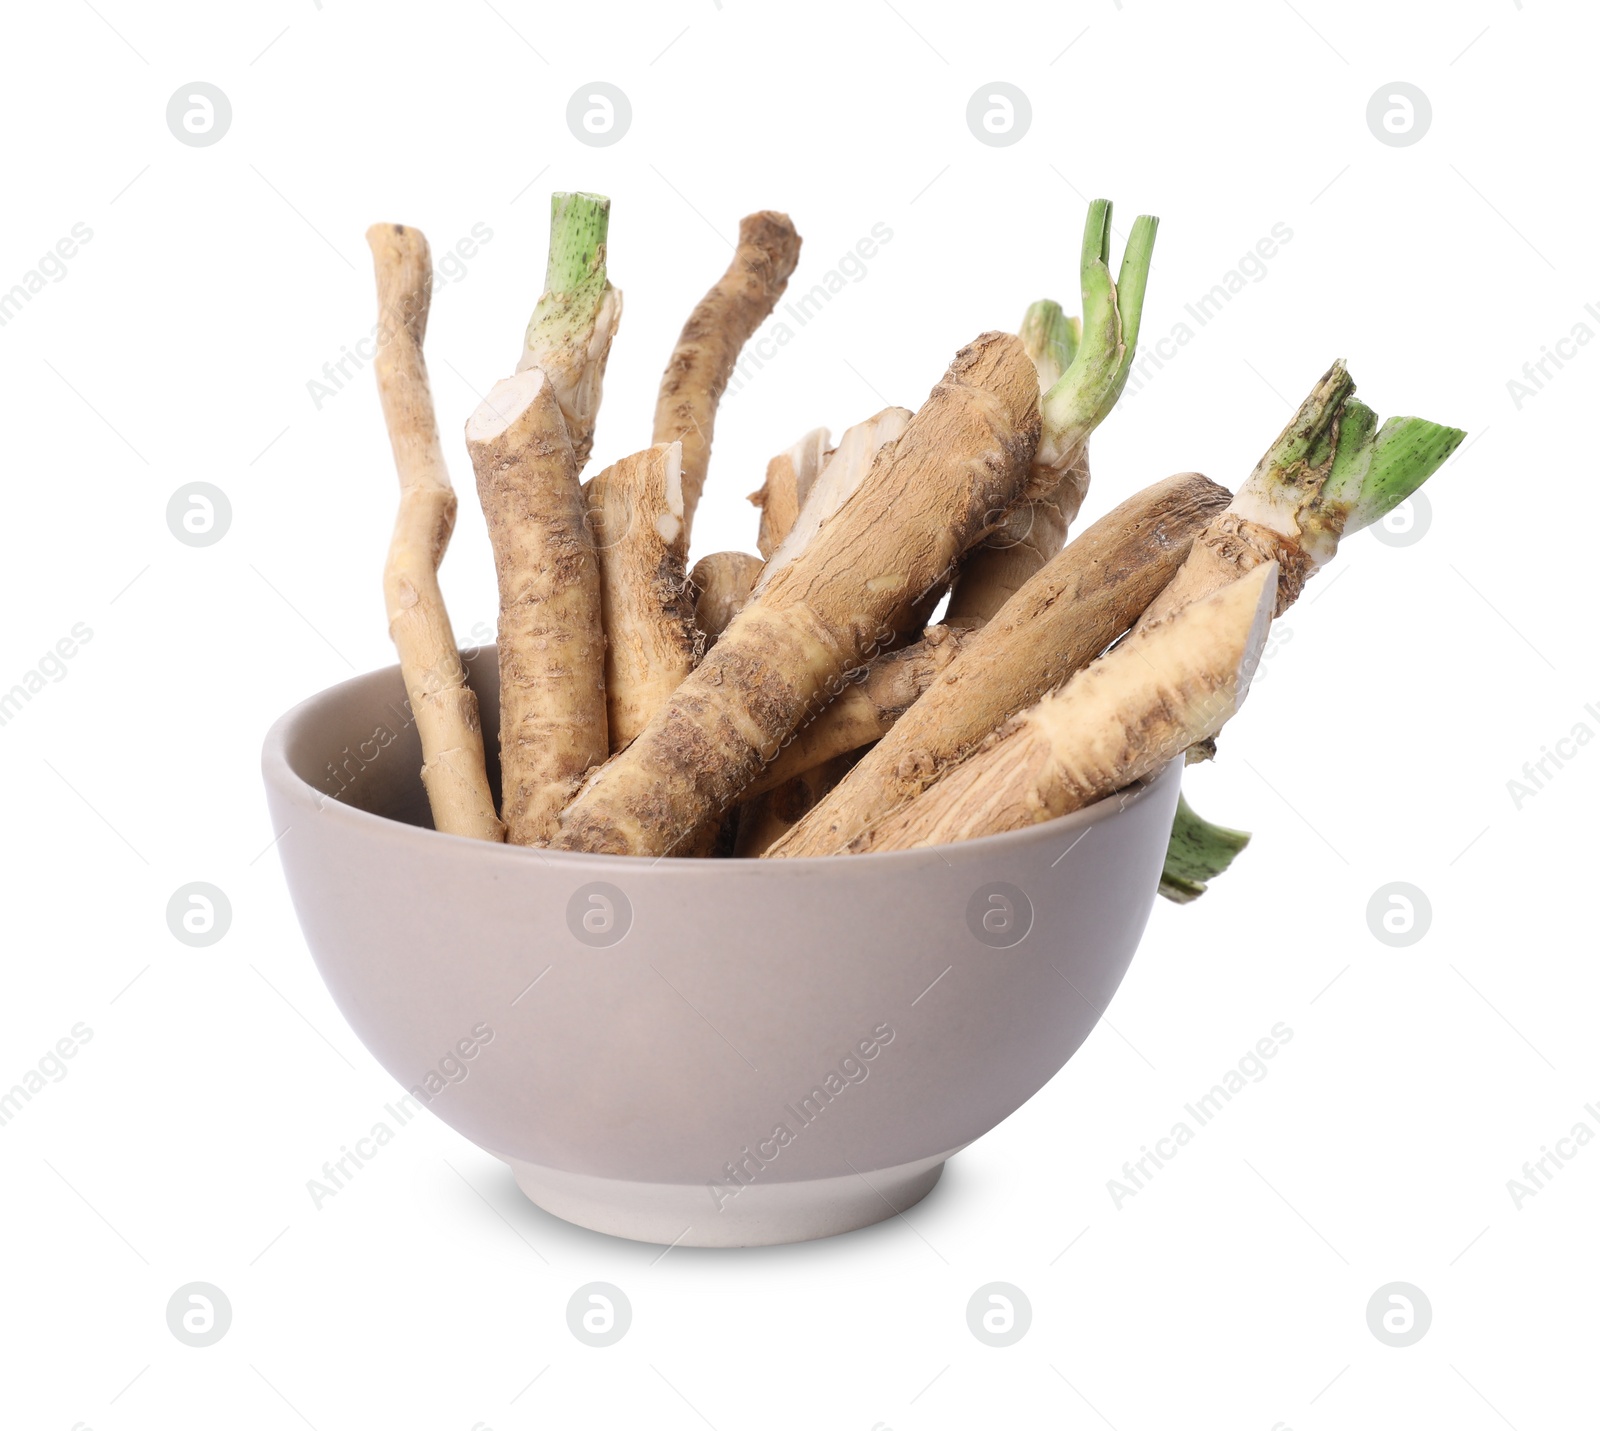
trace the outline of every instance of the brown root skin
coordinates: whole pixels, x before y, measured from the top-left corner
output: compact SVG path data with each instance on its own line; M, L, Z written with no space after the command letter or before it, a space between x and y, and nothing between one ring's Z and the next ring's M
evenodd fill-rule
M677 443L656 445L618 461L595 476L582 488L599 566L602 620L606 636L605 685L610 748L614 752L632 741L700 659L704 642L695 625L694 601L685 570L682 546L682 506L679 479L680 449Z
M1186 562L1141 618L1141 628L1166 619L1184 606L1224 587L1267 561L1276 561L1280 568L1277 590L1278 616L1296 600L1316 564L1295 540L1229 511L1223 511L1196 538Z
M691 528L706 476L717 408L744 344L776 306L797 263L801 241L787 215L764 210L742 218L734 257L726 272L698 303L684 326L660 383L652 442L659 443L679 441L683 444L683 494L685 530Z
M374 368L402 493L384 571L383 583L387 618L422 747L422 778L436 830L496 842L505 838L488 783L478 702L467 681L437 578L437 569L453 530L457 504L441 448L422 347L430 307L432 266L427 241L420 231L397 224L377 224L366 233L375 269L380 326Z
M500 597L498 650L501 680L502 811L511 843L537 845L554 834L557 814L587 770L608 756L604 671L605 653L598 563L579 486L572 445L552 384L540 368L530 368L497 384L468 421L466 435L495 559Z
M736 808L739 816L734 854L746 858L758 857L775 841L785 834L846 774L857 756L851 750L838 755L777 785L773 788L748 800Z
M728 551L709 554L696 563L689 575L689 585L694 600L695 620L709 650L746 601L764 563L760 558L744 552Z
M747 499L760 510L757 546L763 560L771 557L792 527L816 477L830 454L828 428L817 428L808 433L792 446L769 461L763 486Z
M1019 338L989 332L961 351L894 448L881 451L865 481L792 563L731 621L723 636L637 739L590 781L562 814L557 848L655 855L735 802L793 731L842 690L845 675L887 642L913 605L1018 497L1039 435L1037 379Z
M968 554L952 589L945 620L962 625L978 625L994 616L1011 597L1060 550L1088 492L1089 480L1087 445L1049 495L1019 505L1007 517L998 531Z
M850 682L814 720L795 732L780 754L762 772L749 789L752 796L766 792L841 755L855 751L882 738L951 663L973 635L971 629L941 625L929 627L920 641L873 658L860 679ZM819 790L811 803L826 793Z
M768 851L769 857L815 856L838 852L862 831L924 790L1000 725L1093 660L1131 626L1184 562L1196 534L1229 502L1229 492L1197 473L1173 476L1133 496L1091 526L1027 582L990 621L967 637L955 659L840 785L785 838Z
M956 842L1020 828L1082 808L1154 772L1194 742L1212 736L1242 703L1266 636L1275 599L1276 568L1269 563L1167 619L1133 635L1073 677L1064 688L1003 725L979 752L907 804L857 836L847 847L850 854Z

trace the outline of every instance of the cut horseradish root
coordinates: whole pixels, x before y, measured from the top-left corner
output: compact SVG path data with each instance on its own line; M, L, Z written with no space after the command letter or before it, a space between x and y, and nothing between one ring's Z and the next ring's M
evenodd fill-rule
M992 736L986 746L901 809L857 836L850 847L853 854L948 843L1020 828L1077 810L1155 772L1194 742L1214 734L1242 703L1264 644L1276 595L1277 564L1266 563L1227 586L1132 636Z
M961 349L918 410L892 405L842 431L815 425L766 463L754 553L719 551L688 562L722 397L743 347L772 313L799 261L800 237L786 215L762 210L742 220L732 260L683 324L659 386L649 435L639 430L585 483L604 377L622 306L607 274L610 200L591 194L555 194L543 291L527 326L516 374L493 387L465 432L498 574L502 800L494 808L475 700L452 636L435 572L454 524L454 497L438 446L421 347L429 300L427 245L416 231L382 224L371 231L384 333L377 373L403 493L384 581L391 626L423 743L423 779L438 829L576 852L708 858L843 856L967 840L1054 818L1145 780L1171 759L1207 757L1246 692L1268 627L1348 537L1404 502L1459 446L1461 431L1412 416L1379 421L1338 361L1323 376L1234 494L1192 471L1135 491L1067 541L1089 488L1088 440L1117 404L1136 354L1158 221L1137 217L1113 275L1110 202L1090 204L1078 257L1079 317L1049 299L1030 304L1015 335L988 331ZM1160 892L1181 903L1198 897L1250 839L1178 805Z
M557 816L586 770L607 758L605 651L598 565L577 476L575 457L553 383L540 368L529 368L496 384L466 424L466 437L494 553L499 589L500 744L504 818L510 843L541 843L554 832Z

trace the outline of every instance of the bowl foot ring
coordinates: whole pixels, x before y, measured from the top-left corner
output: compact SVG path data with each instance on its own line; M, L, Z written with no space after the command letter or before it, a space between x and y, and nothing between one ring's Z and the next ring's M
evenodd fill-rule
M665 1184L600 1177L557 1170L503 1156L524 1195L553 1216L592 1230L647 1243L700 1247L730 1247L784 1244L831 1236L865 1227L903 1212L924 1198L938 1181L949 1152L898 1166L803 1181L764 1181L759 1175L748 1183Z

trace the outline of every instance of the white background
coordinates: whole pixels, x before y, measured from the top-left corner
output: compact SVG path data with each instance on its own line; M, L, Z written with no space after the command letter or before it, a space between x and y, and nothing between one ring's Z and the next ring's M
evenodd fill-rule
M1506 1184L1600 1100L1591 888L1600 750L1588 745L1517 809L1506 783L1580 722L1600 732L1591 586L1593 347L1518 408L1506 386L1596 302L1592 9L1541 0L1419 4L1070 0L1051 6L673 0L659 5L135 4L104 0L7 11L5 288L81 221L94 237L0 332L7 490L0 687L10 688L78 621L94 636L0 733L7 882L0 1086L17 1079L79 1021L94 1037L0 1134L4 1245L0 1420L26 1428L699 1426L878 1427L1536 1428L1592 1424L1599 1147L1586 1147L1519 1210ZM1328 361L1345 355L1370 405L1465 426L1470 443L1429 485L1432 525L1408 548L1355 536L1297 606L1218 762L1187 782L1204 813L1257 832L1254 845L1196 906L1161 905L1109 1017L1048 1089L969 1151L909 1216L834 1241L750 1252L671 1251L584 1233L530 1207L499 1163L424 1116L318 1211L305 1182L378 1117L397 1089L344 1026L314 973L281 881L256 771L260 736L281 710L352 673L391 663L378 582L396 491L371 373L316 407L306 385L373 325L368 223L417 224L442 254L481 222L493 237L435 298L427 352L463 510L443 583L462 640L495 615L491 561L457 432L480 392L511 368L542 271L548 192L559 187L612 194L611 273L627 297L595 450L604 462L646 443L658 373L687 309L723 266L740 213L777 206L801 228L805 288L881 221L894 235L852 285L724 407L695 552L754 545L753 490L768 456L809 428L920 400L960 343L1050 294L1074 306L1076 244L1088 196L1161 215L1145 338L1160 336L1278 222L1293 239L1095 438L1090 517L1167 472L1193 468L1235 486ZM1279 1020L1295 1037L1249 1090L1119 1211L1106 1183ZM626 1290L635 1321L613 1348L580 1346L563 1316L572 1290L600 1279ZM194 879L226 890L234 921L222 943L190 950L167 932L166 900ZM614 147L586 148L565 126L568 96L598 78L627 92L633 127ZM967 1297L995 1279L1022 1287L1034 1307L1028 1336L998 1351L968 1333ZM167 499L195 479L222 487L234 513L224 541L192 550L168 533ZM214 1347L180 1345L164 1321L171 1292L198 1279L227 1292L234 1322ZM165 126L168 97L198 79L230 96L232 129L212 148L184 147ZM1000 79L1031 97L1032 129L1010 148L980 145L964 123L969 96ZM1392 1349L1367 1330L1368 1297L1397 1279L1425 1291L1434 1321L1420 1343ZM1421 143L1386 147L1366 126L1368 97L1396 79L1421 87L1434 115ZM1368 931L1368 897L1397 879L1426 891L1433 921L1419 943L1390 949Z

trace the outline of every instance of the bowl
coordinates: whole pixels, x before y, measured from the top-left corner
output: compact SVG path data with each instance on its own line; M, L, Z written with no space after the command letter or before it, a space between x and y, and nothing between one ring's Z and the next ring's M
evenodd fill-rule
M1128 968L1152 907L1176 805L1182 761L1092 807L1030 828L953 845L860 856L766 861L589 855L492 844L433 831L419 774L420 749L397 666L351 679L305 701L274 724L263 748L264 780L280 857L299 922L322 978L357 1037L406 1091L401 1112L423 1107L509 1165L526 1196L552 1214L587 1228L656 1244L739 1246L793 1242L850 1231L904 1211L931 1190L949 1157L1012 1114L1059 1071L1092 1030ZM494 649L467 653L486 732L498 728L498 685Z

